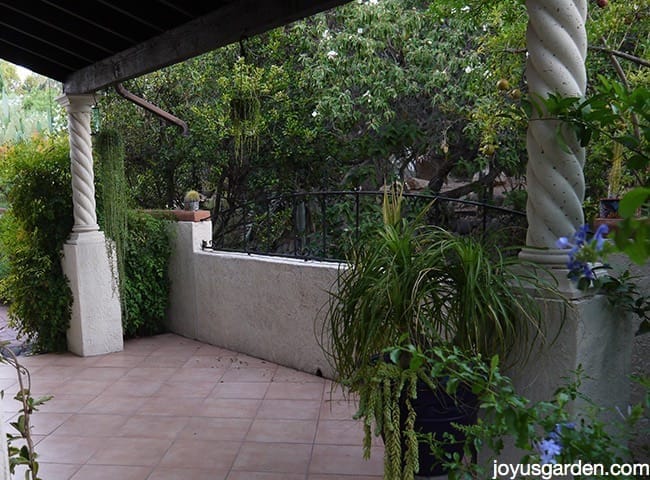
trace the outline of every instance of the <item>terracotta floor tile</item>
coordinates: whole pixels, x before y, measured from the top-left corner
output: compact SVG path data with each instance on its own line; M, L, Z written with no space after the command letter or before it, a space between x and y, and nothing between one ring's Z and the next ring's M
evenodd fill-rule
M194 353L200 348L201 344L196 342L190 343L189 340L187 344L164 345L150 353L149 357L176 357L178 358L183 357L187 361L190 357L194 356Z
M31 374L32 382L35 382L39 379L66 381L77 378L80 373L84 371L86 367L80 365L78 366L58 366L49 364L44 366L35 372Z
M86 367L90 366L94 366L98 361L99 357L95 356L85 357L81 357L71 353L53 353L48 355L48 364L56 366L72 366L77 367L82 366Z
M161 397L155 396L142 402L142 406L136 412L141 415L162 415L185 416L201 415L201 408L204 401L204 398L182 397Z
M218 472L213 470L203 470L192 468L179 468L157 467L148 478L148 480L226 480L227 471Z
M309 474L328 474L351 475L382 475L383 471L383 448L377 447L373 447L370 460L364 460L362 446L334 445L314 445L313 452L309 469Z
M315 474L308 476L308 480L383 480L383 475L367 476L369 475L329 475Z
M146 438L173 439L184 429L191 417L166 416L144 415L134 415L124 420L126 420L116 432L115 436Z
M125 351L86 359L72 355L41 355L24 358L34 371L32 390L38 394L56 394L34 417L34 435L44 480L91 480L95 479L152 480L380 480L383 463L381 441L376 444L371 462L364 462L361 453L362 428L350 418L356 411L356 404L342 400L343 394L337 388L330 396L331 382L322 378L175 335L169 334L126 341ZM16 390L13 372L0 366L0 388L5 387L7 396ZM19 404L6 396L0 403L7 422L16 417Z
M178 382L187 382L191 381L208 382L216 385L220 380L227 368L214 368L208 367L206 368L196 367L184 368L179 369L170 377L166 381L171 383Z
M162 384L160 388L156 393L156 397L174 398L178 397L205 398L213 391L215 384L211 382L198 381L183 382L166 382Z
M138 397L144 397L151 396L161 388L164 380L156 381L152 381L131 377L123 377L110 385L102 392L102 396L115 396Z
M349 393L344 391L339 384L335 383L330 380L326 380L325 385L324 392L324 399L329 400L347 400L351 398L357 398L355 397L351 397Z
M189 357L182 355L154 355L155 352L149 356L144 359L139 365L139 367L172 367L176 368L181 367L186 363Z
M238 354L235 360L231 365L231 368L274 368L275 364L266 360L259 358L242 354Z
M67 380L56 387L52 388L50 393L54 395L74 393L81 395L98 395L106 389L114 380L105 381L97 380L84 380L75 378Z
M76 379L85 380L116 380L125 375L129 370L129 368L123 367L101 367L93 366L85 369L76 376Z
M301 473L299 474L280 473L262 472L236 471L232 471L226 480L305 480L305 475Z
M317 383L324 383L326 379L308 373L285 367L279 365L272 381L277 382L294 382Z
M243 444L233 466L233 471L238 470L256 472L295 473L305 473L309 462L312 448L311 444L255 443L248 442Z
M214 441L217 440L228 440L238 442L242 442L250 428L253 420L244 418L217 418L195 417L189 420L184 428L177 437L183 439L208 440Z
M306 400L320 400L323 396L323 385L319 383L297 383L285 382L275 383L275 382L270 385L265 398L268 399L283 399Z
M224 374L221 381L228 382L270 382L274 375L276 368L274 367L258 368L234 368L230 367Z
M219 382L214 388L210 396L212 398L228 398L251 399L263 399L269 387L270 383L258 382Z
M212 356L214 357L236 356L236 354L229 350L216 346L202 343L198 349L194 352L194 356Z
M100 449L89 458L87 464L104 465L145 466L156 466L165 453L169 448L172 442L170 439L117 437L113 437L104 439Z
M39 407L39 411L44 412L71 413L75 413L79 411L91 401L97 397L96 395L89 395L75 394L71 391L70 394L58 394L53 398Z
M318 424L315 443L322 444L345 445L361 445L364 437L363 426L359 421L349 420L321 420Z
M160 462L161 467L179 468L191 466L200 469L215 471L218 474L225 476L230 469L240 447L239 442L177 439L169 449Z
M70 416L67 420L60 425L57 430L57 435L82 436L104 437L113 436L125 422L127 417L120 415L82 414L75 414Z
M317 419L319 414L321 400L263 400L258 413L257 418L266 419L287 419L306 420Z
M136 355L145 357L151 354L151 352L157 350L161 346L155 341L152 342L145 338L140 339L132 339L124 343L124 348L123 353L130 355Z
M262 400L250 399L207 398L203 402L197 412L197 416L227 418L247 418L252 420L256 415Z
M68 464L46 463L39 458L39 477L48 480L70 480L75 473L81 468L81 465ZM24 478L24 476L16 475L16 479Z
M15 368L6 364L0 364L0 379L16 379L16 372ZM39 368L36 366L34 366L34 372ZM22 363L23 359L22 357L18 360ZM32 372L32 368L29 368L30 372Z
M346 400L330 400L326 395L321 405L320 420L352 420L358 409L358 405L357 402Z
M236 359L236 354L227 354L209 355L196 355L188 359L182 368L205 368L228 369Z
M105 438L78 436L50 435L38 444L39 461L45 463L54 463L83 464L100 448L104 446Z
M162 382L168 379L177 371L177 367L148 367L138 366L129 370L123 379L140 379L152 382Z
M0 379L0 391L5 392L5 396L10 393L13 395L18 391L19 387L18 381L15 379Z
M50 413L38 411L33 413L31 418L32 432L33 435L48 435L54 431L72 415L71 413Z
M246 437L246 441L251 442L299 443L308 444L313 443L316 431L316 420L274 420L256 419L253 423Z
M118 414L129 415L134 413L141 407L142 397L120 395L119 390L113 385L103 393L92 400L81 409L79 413L112 414ZM118 394L114 395L106 392L113 392L117 390ZM134 393L130 390L126 390L130 393Z
M97 361L92 365L95 367L123 367L132 368L137 366L147 357L144 355L129 354L124 352L117 352L115 353L109 354L96 357Z
M84 465L70 480L146 480L151 472L151 467L131 466L117 466L95 465Z
M65 381L58 380L54 379L50 379L38 378L36 379L32 378L32 386L31 390L33 396L41 396L52 395L55 390L61 391L66 389L61 388Z

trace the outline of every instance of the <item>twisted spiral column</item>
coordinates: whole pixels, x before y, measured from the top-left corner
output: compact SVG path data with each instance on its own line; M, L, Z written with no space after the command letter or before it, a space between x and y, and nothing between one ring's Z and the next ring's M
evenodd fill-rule
M66 108L68 115L68 124L71 162L74 220L73 233L94 232L100 230L97 223L96 210L92 148L90 121L91 107L94 103L94 95L64 95L56 99L60 104Z
M585 188L583 171L585 152L572 132L562 128L557 120L549 119L545 112L534 112L529 125L527 135L528 164L527 169L528 200L527 207L528 227L526 243L528 247L549 249L540 256L536 251L534 260L543 263L564 263L565 254L555 248L555 241L561 236L568 236L584 222L582 207ZM586 75L585 62L587 47L585 24L587 9L586 0L526 0L529 17L527 36L527 47L528 53L526 73L531 98L534 102L536 97L547 98L550 93L574 97L583 97L586 89ZM558 139L558 127L562 136Z

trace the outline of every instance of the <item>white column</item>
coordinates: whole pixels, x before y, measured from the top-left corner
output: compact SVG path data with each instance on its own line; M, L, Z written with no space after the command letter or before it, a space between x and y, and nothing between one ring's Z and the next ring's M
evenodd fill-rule
M582 209L585 187L583 172L585 153L572 132L566 130L562 132L564 143L558 139L558 121L546 118L545 112L535 112L529 124L527 139L528 162L527 171L527 188L528 192L527 215L529 225L527 233L527 248L521 253L522 257L539 263L565 265L566 253L555 248L555 241L562 236L570 236L584 221ZM586 0L526 0L529 17L527 36L527 47L528 53L526 74L531 100L535 101L535 97L547 98L550 93L566 96L584 97L586 88L586 73L585 62L587 47L585 24L587 9Z
M544 311L546 344L534 352L526 365L518 365L509 372L519 392L534 400L549 400L558 386L581 365L587 376L580 390L600 406L626 408L628 400L631 347L633 339L633 325L626 313L613 309L602 295L579 291L567 278L567 252L554 247L559 236L570 236L584 221L582 206L585 186L583 172L585 153L570 131L562 131L563 141L558 136L559 121L550 119L544 111L535 113L529 124L527 139L528 160L527 175L528 202L527 207L528 227L527 246L519 256L523 259L546 265L558 281L560 292L568 298L568 305L562 301L545 298L538 299ZM587 6L586 0L526 0L529 17L527 35L528 56L526 74L531 96L547 97L550 93L574 97L584 97L586 88L585 62L587 47L585 25ZM521 453L511 449L504 453L502 461L516 461ZM576 402L574 409L578 411L584 406Z
M74 220L73 233L100 231L97 223L93 166L92 145L90 125L91 106L96 102L93 95L64 95L56 99L67 110L70 148L74 214Z
M115 278L117 271L114 255L109 256L107 242L97 223L93 167L92 144L90 125L90 111L94 101L94 95L63 95L56 100L68 111L68 122L72 179L74 225L70 237L64 246L63 269L69 280L73 296L72 316L67 335L68 347L71 352L83 356L96 355L123 350L121 314L119 295Z

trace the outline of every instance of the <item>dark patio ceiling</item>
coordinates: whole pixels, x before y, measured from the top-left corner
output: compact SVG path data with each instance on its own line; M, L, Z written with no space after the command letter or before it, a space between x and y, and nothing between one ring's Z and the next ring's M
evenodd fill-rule
M347 2L348 0L137 0L14 0L0 2L0 58L28 68L38 73L63 82L65 93L87 93L161 68Z

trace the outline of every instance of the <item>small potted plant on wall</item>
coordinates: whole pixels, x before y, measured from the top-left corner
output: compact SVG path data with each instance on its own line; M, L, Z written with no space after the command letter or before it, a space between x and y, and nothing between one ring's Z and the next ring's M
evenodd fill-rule
M623 168L623 146L619 143L615 143L612 152L612 164L608 176L608 184L607 197L599 199L599 216L595 219L594 224L598 226L606 223L610 229L615 226L620 220L620 216L618 211L621 192L622 194Z
M481 373L490 370L478 367L507 356L512 360L514 351L540 332L542 316L540 308L526 287L541 285L535 276L511 269L517 258L504 258L498 250L490 250L478 240L454 235L438 228L407 221L401 217L401 194L392 193L384 196L384 224L361 242L340 275L332 292L322 343L333 364L336 378L348 393L358 396L359 409L356 415L365 425L365 453L369 454L373 431L383 437L385 447L384 478L411 479L415 474L430 476L446 474L444 463L456 454L462 456L465 448L462 425L472 425L476 420L478 409L496 389L492 378ZM431 452L432 442L420 441L427 436L446 440L447 450Z
M195 211L199 209L200 195L196 190L190 190L185 193L184 199L184 206L185 210Z

